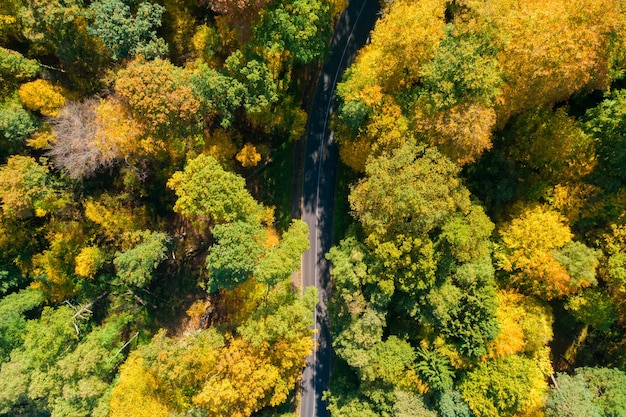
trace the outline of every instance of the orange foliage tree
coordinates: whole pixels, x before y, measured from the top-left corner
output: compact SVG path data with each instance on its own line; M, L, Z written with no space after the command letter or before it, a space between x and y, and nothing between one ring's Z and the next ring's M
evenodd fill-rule
M121 99L129 104L133 116L144 124L145 129L158 134L167 135L182 133L190 128L195 128L200 121L200 105L187 82L187 73L181 68L175 66L168 61L159 59L148 61L139 58L134 60L125 68L119 72L115 84L115 89Z

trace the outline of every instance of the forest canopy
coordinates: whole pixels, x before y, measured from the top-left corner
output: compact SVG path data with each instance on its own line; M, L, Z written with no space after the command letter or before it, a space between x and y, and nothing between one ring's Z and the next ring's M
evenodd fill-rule
M0 313L0 416L99 416L184 415L247 416L261 412L288 413L307 357L314 348L311 329L317 296L315 289L293 288L290 280L309 244L309 227L290 212L295 142L302 137L307 119L308 95L316 80L317 69L327 55L334 19L347 4L336 0L297 1L97 0L22 0L0 2Z
M623 227L626 211L625 184L620 175L626 148L621 145L623 114L625 11L619 1L397 0L386 3L370 39L337 87L338 110L332 120L348 185L343 188L344 207L350 210L342 240L326 255L333 265L332 333L338 364L327 398L332 416L515 416L620 415L625 389L617 383L626 370L623 294Z
M0 0L0 416L103 417L126 416L294 416L306 357L314 350L313 326L318 291L297 286L302 254L309 248L309 228L292 208L294 184L301 182L299 160L316 78L332 48L332 29L348 0ZM323 395L332 417L432 417L619 416L626 414L626 5L619 0L380 0L380 14L368 40L337 86L331 125L340 156L333 248L325 255L332 265L332 297L328 303L335 360L330 387Z

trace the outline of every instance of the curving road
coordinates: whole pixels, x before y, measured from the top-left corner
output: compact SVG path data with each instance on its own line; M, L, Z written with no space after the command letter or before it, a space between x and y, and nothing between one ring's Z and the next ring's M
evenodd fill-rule
M332 246L334 197L338 151L333 141L333 134L329 130L329 122L333 107L335 87L344 71L353 61L359 48L365 44L374 25L379 8L378 0L350 0L347 8L337 22L332 40L332 54L323 67L316 87L308 122L304 160L302 192L302 220L309 225L311 248L303 255L301 269L302 288L314 285L318 288L320 299L315 312L315 338L317 349L307 359L307 365L302 377L302 392L299 411L299 417L324 417L329 415L322 397L323 392L327 389L332 369L333 356L326 305L330 298L329 264L324 256Z

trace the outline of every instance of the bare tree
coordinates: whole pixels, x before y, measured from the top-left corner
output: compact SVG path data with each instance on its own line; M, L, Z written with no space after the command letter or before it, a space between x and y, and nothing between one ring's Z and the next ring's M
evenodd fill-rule
M56 136L56 141L52 143L47 153L55 166L59 169L67 172L70 177L76 179L82 179L94 175L99 169L112 167L121 155L119 147L114 138L109 138L105 132L97 112L100 101L96 99L88 99L78 102L70 102L61 109L59 116L48 119Z

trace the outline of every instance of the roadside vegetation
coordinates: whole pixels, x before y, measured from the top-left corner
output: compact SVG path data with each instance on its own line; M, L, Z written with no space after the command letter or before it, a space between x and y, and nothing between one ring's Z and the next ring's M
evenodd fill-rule
M0 4L0 416L212 416L289 415L306 355L313 350L310 325L317 292L293 290L290 278L309 244L307 224L291 218L294 143L302 137L307 122L306 96L327 53L334 17L346 6L340 1L225 0L213 1L182 0L148 1L119 0L10 0Z
M352 224L327 256L333 263L332 333L338 360L328 399L332 416L441 416L445 417L562 416L626 416L626 373L624 281L626 193L624 132L626 127L624 81L625 11L619 1L397 0L386 4L368 45L364 47L338 87L339 110L333 120L342 162L358 175L338 206L349 204Z
M0 0L0 416L104 417L131 416L292 416L304 360L314 347L311 336L316 290L295 290L290 280L310 242L307 224L292 218L292 193L299 174L293 160L306 126L308 102L320 65L327 56L334 18L347 6L345 0ZM330 308L336 362L327 400L332 417L591 417L626 416L626 8L620 0L381 0L382 12L370 40L337 87L337 109L332 122L341 157L335 218L335 247L326 255L332 263L333 297Z

